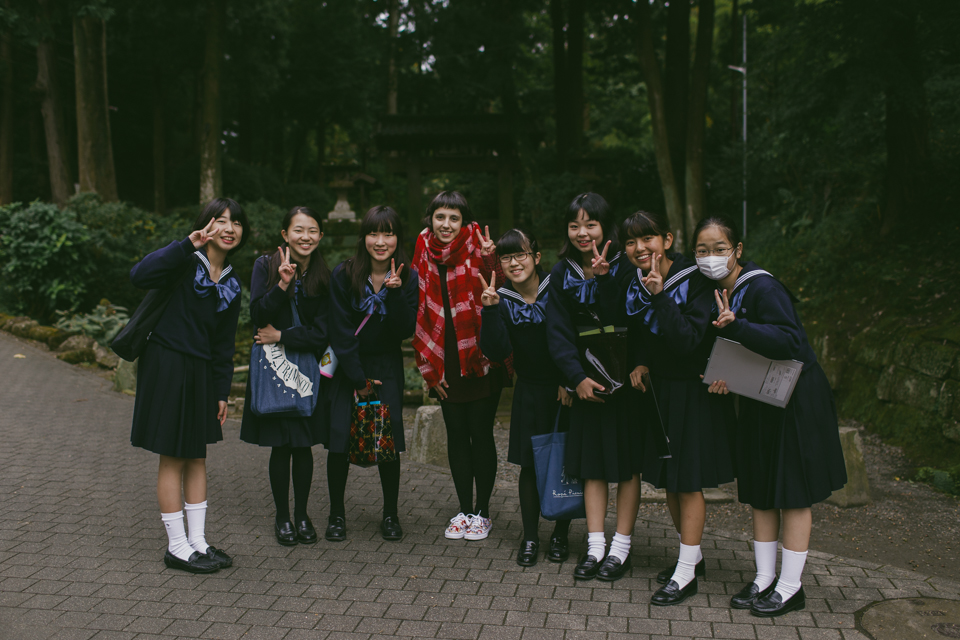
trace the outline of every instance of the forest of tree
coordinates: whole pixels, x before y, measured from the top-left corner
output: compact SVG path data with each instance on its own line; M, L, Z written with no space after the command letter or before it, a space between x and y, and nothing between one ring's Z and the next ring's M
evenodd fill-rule
M119 200L162 214L223 194L245 202L263 199L281 206L307 204L326 211L333 202L328 168L349 165L377 180L367 197L405 209L405 181L386 170L389 153L378 149L374 136L386 114L431 116L504 114L517 129L519 169L513 180L517 220L550 234L565 203L580 190L597 189L624 215L638 208L665 210L681 241L702 214L741 212L743 159L741 73L743 44L748 50L748 210L751 220L780 215L785 231L805 228L841 210L868 210L885 234L903 224L956 227L960 155L960 2L944 0L401 0L0 0L0 204L39 199L63 205L74 193L96 191L104 202ZM497 176L479 173L426 175L425 189L460 188L484 217L497 218Z

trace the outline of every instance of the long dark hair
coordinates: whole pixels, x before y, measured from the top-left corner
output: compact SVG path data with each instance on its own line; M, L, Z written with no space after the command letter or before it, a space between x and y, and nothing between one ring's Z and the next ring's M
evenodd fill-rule
M192 231L203 229L209 224L211 219L219 218L228 208L231 215L231 220L241 228L241 240L237 245L228 251L228 256L238 252L246 243L253 232L248 223L248 219L241 206L235 200L228 198L214 198L205 206L193 225Z
M620 249L617 229L610 206L603 197L596 193L588 192L578 195L568 206L564 221L567 225L576 220L581 209L585 212L590 220L594 220L600 223L603 233L603 243L611 242L610 250L607 255L612 258ZM578 252L567 237L558 255L560 259L576 256L578 263L581 259ZM597 248L602 252L602 246Z
M372 263L371 257L366 248L365 241L367 234L385 231L392 232L396 238L397 245L392 257L396 266L404 265L404 269L400 273L401 281L405 283L410 272L410 265L405 252L405 243L401 218L393 208L383 205L371 207L364 215L361 221L359 234L355 254L344 262L344 268L351 281L352 288L358 299L362 299L367 280L371 273Z
M318 247L313 252L310 258L310 265L306 272L302 273L298 264L295 279L301 279L304 294L311 297L323 294L329 289L330 270ZM290 209L283 219L281 229L288 232L294 216L301 213L311 218L316 222L321 234L323 233L323 226L321 218L311 208L298 206ZM282 262L280 251L276 251L271 255L268 266L269 278L268 289L280 283L279 267ZM288 287L287 295L292 298L295 294L295 287ZM286 242L280 248L286 248Z

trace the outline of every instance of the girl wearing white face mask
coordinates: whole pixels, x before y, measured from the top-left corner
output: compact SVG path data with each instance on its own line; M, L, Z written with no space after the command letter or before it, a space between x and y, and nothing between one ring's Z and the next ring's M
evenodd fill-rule
M739 500L753 507L757 577L730 600L732 608L749 609L754 616L773 617L804 608L805 598L800 579L806 558L812 524L810 505L823 500L847 482L832 391L809 343L789 291L770 274L751 262L741 265L742 243L733 223L723 217L712 217L701 221L694 232L695 250L700 271L717 282L715 294L717 317L713 323L720 334L770 359L794 359L803 363L803 369L787 407L779 408L741 396L736 448ZM777 544L782 522L783 550L780 577L776 577ZM711 393L728 394L724 381L717 381L708 388Z

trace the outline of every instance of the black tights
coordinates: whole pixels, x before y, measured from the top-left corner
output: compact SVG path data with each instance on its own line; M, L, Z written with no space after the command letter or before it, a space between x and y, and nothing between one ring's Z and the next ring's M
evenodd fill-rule
M349 469L348 453L340 453L328 452L327 463L327 474L330 497L330 516L336 516L345 517L345 492ZM400 462L399 457L396 461L378 464L378 468L383 494L383 517L398 517L398 502L400 479Z
M448 444L448 458L461 513L489 516L489 505L495 482L498 464L496 446L493 435L493 424L499 399L499 392L486 398L464 403L440 402L446 428ZM476 485L476 504L474 509L473 496L474 481Z
M292 476L295 500L295 519L299 521L307 518L307 505L313 477L313 459L311 447L297 447L283 446L272 448L269 464L269 475L273 496L275 501L277 522L285 522L290 520L289 501L289 488L291 476L291 458L292 460Z
M539 542L539 535L540 503L534 467L521 467L519 482L519 496L523 529L523 540ZM554 529L552 536L566 540L571 520L557 520Z

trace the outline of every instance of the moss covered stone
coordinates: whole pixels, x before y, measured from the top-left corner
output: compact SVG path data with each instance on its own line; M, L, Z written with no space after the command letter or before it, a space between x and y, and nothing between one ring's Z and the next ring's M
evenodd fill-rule
M876 331L871 331L869 327L852 339L849 349L856 362L872 368L878 369L892 364L895 342L890 336Z
M960 395L960 382L952 380L945 380L941 386L939 395L938 410L939 415L944 418L951 418L956 420L960 420L960 402L957 400Z
M59 330L53 327L44 326L40 325L32 328L28 333L28 337L31 339L43 342L48 343L49 338L57 334Z
M5 326L6 330L21 338L29 338L30 331L40 324L34 320L28 318L26 319L15 319L9 322Z
M909 368L935 378L942 379L948 375L956 359L958 351L956 347L930 341L926 341L917 344L910 357Z
M81 348L79 349L70 350L57 354L56 357L70 364L91 363L96 362L96 355L92 348Z

